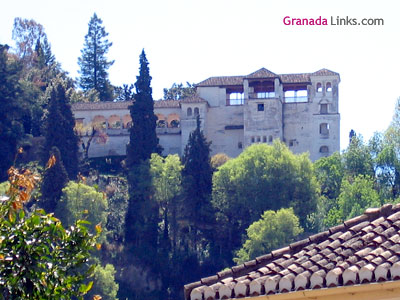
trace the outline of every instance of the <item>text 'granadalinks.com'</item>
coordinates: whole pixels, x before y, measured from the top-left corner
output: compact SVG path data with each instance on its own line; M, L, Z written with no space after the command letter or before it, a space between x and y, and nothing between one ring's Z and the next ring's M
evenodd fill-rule
M333 16L326 18L320 16L316 18L302 18L286 16L283 19L283 25L300 26L343 26L384 26L384 19L380 18L364 18L360 19L354 18L348 16L344 17L337 16Z

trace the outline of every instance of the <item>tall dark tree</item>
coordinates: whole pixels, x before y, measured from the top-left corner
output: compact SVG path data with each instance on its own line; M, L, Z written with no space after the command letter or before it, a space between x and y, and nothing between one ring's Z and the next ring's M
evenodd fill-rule
M200 127L201 124L199 115L197 118L197 125L195 130L190 135L182 159L184 167L182 172L185 197L186 216L188 219L196 229L203 228L205 224L212 222L213 215L211 205L212 178L213 170L211 165L210 152L210 142L207 141Z
M105 26L102 26L103 21L94 14L89 23L88 33L85 38L84 48L81 50L82 56L77 60L80 67L80 71L79 86L85 91L93 89L99 93L99 97L101 101L112 101L112 87L109 81L107 71L114 61L109 61L106 56L107 53L112 44L107 38L108 34L105 30Z
M62 195L62 190L68 182L68 176L61 158L60 152L57 147L53 147L50 152L50 161L53 163L47 167L44 173L43 179L41 187L41 202L40 206L48 213L55 211L57 204L60 199Z
M135 255L148 265L154 262L154 257L157 253L158 224L159 220L159 208L156 200L152 197L150 165L149 160L152 153L157 151L158 139L156 135L156 117L154 114L154 109L152 96L151 79L149 72L148 62L144 50L143 50L140 56L140 66L139 75L135 84L136 92L133 105L130 106L130 111L133 123L133 125L130 130L130 141L127 147L127 157L126 162L128 169L129 199L125 225L125 241L130 245L134 247Z
M19 83L19 78L21 70L21 66L17 63L8 61L8 46L0 44L0 182L1 182L7 179L7 170L12 164L16 152L17 144L23 133L23 128L21 120L22 106L20 97L21 93L21 89Z
M75 122L69 101L61 78L57 78L54 83L50 88L50 98L48 106L48 114L45 129L45 151L55 146L60 150L62 160L65 166L69 179L75 179L78 171L78 138L74 131ZM45 154L44 161L48 158Z
M140 65L139 76L137 76L137 82L135 83L136 93L134 97L134 103L129 107L133 125L130 130L130 140L127 146L127 167L137 164L150 158L152 153L159 152L158 139L156 133L156 122L157 118L154 113L154 104L152 96L151 79L149 71L148 62L144 50L143 50L140 56Z

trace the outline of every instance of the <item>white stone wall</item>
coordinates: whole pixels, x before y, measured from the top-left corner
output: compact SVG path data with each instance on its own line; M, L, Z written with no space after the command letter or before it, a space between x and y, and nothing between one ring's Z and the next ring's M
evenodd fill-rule
M278 138L285 142L294 153L309 152L313 161L340 150L340 120L338 94L339 75L331 75L327 76L310 76L311 84L307 86L308 96L308 103L285 103L283 96L283 84L278 79L274 79L275 91L275 98L267 99L249 99L249 80L244 80L243 87L245 98L245 105L227 105L226 87L197 87L197 95L208 102L180 102L180 107L155 108L155 114L169 122L173 116L180 116L180 128L157 128L157 134L164 150L163 155L174 154L182 155L190 134L196 127L196 110L200 113L201 127L207 139L212 142L211 147L211 154L224 153L231 157L236 157L242 152L244 148L256 142L269 143ZM89 157L116 155L125 155L129 136L128 129L106 129L107 137L106 142L102 139L95 138L90 148ZM96 116L104 116L107 120L114 115L120 116L121 122L123 117L129 116L129 109L116 109L90 110L74 110L75 119L83 119L83 124L88 126ZM321 124L329 128L328 132L321 133ZM264 105L264 111L257 110L259 103ZM188 115L188 109L193 113ZM87 135L84 140L88 139Z

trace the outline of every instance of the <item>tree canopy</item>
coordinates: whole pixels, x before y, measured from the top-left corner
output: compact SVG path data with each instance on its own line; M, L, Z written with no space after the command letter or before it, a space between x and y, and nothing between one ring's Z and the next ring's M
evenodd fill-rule
M285 246L294 241L294 240L299 234L303 232L303 228L299 225L299 220L294 213L292 208L283 208L275 212L271 210L265 211L259 220L251 224L246 230L247 234L247 238L242 247L236 252L236 256L233 260L238 264L254 259L259 256L263 255L281 247Z
M277 210L284 208L293 207L295 214L299 217L301 226L307 228L307 215L316 210L317 190L317 183L313 171L312 163L306 154L294 155L281 141L275 141L273 145L257 144L248 147L236 158L229 160L214 173L213 182L213 205L217 212L217 236L217 240L223 253L227 249L235 249L241 245L241 235L245 233L245 229L258 219L265 210ZM225 252L227 262L231 259L229 252Z
M81 51L82 56L77 60L80 67L80 71L79 86L85 91L92 89L96 90L99 93L100 101L112 101L112 87L108 79L108 73L107 71L114 61L109 61L106 56L107 53L112 44L107 38L108 34L105 30L105 26L102 26L103 21L94 14L90 20L88 27L88 32L85 38L84 48Z

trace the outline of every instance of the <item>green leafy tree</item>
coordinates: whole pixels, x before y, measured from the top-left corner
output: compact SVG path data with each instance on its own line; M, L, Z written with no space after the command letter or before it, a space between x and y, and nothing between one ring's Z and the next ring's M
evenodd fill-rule
M93 274L94 274L93 279L94 283L91 289L85 298L89 300L89 299L93 299L94 295L101 295L101 300L118 300L117 297L119 286L115 281L115 277L116 271L112 264L106 264L105 267L98 265L95 268Z
M108 205L107 200L104 194L96 190L95 188L80 182L78 183L70 181L64 189L62 197L57 206L56 215L59 216L63 223L69 226L75 223L79 219L83 218L94 225L100 224L105 225L107 221L107 213Z
M335 199L339 196L340 192L341 183L345 173L342 157L338 151L329 156L321 158L314 163L314 167L317 180L320 185L321 189L321 194L329 199Z
M170 89L164 88L164 91L163 89L164 94L163 99L166 100L178 100L193 96L196 94L196 89L195 85L188 82L187 82L185 87L182 83L176 84L178 83L173 83L173 84Z
M374 168L372 156L369 147L363 141L362 137L358 136L353 136L349 145L349 146L343 154L344 163L346 172L349 176L356 176L360 174L368 176L374 176Z
M27 215L23 207L29 200L37 182L37 176L28 170L22 172L12 167L9 171L10 188L8 192L9 199L1 203L0 210L0 299L81 299L90 289L93 282L83 283L92 273L94 266L91 267L88 261L96 242L96 236L89 233L85 221L77 220L70 228L65 229L59 220L41 210L34 210Z
M50 159L53 163L53 166L46 168L43 177L43 181L41 187L41 201L40 206L48 212L54 212L61 197L63 188L67 185L68 181L68 175L61 159L60 153L57 147L53 147L50 153Z
M260 220L254 222L246 229L247 233L247 238L241 249L236 252L236 257L233 259L235 263L240 264L253 259L257 257L268 253L275 249L282 247L294 241L298 235L303 232L303 228L300 226L298 217L294 213L292 208L285 209L283 208L276 212L270 210L263 213Z
M112 91L112 87L109 81L107 71L114 61L108 61L106 55L109 49L113 44L107 40L108 33L106 33L104 25L102 26L103 21L94 13L88 25L88 33L85 38L84 48L81 50L82 56L77 60L80 67L80 71L79 86L85 91L92 89L96 90L99 93L100 101L113 101Z
M265 210L277 210L284 208L293 207L295 214L299 217L301 226L308 229L307 216L316 209L318 193L318 187L311 162L306 154L294 155L282 142L276 141L272 145L260 144L249 146L236 158L230 160L223 165L214 173L213 182L213 205L217 212L217 218L218 224L216 232L216 239L220 248L221 260L228 263L232 258L230 252L241 246L241 237L247 227L259 218Z
M182 207L181 198L181 194L182 190L181 183L182 180L181 175L182 166L178 155L169 155L165 158L164 158L157 154L152 154L151 161L150 159L152 182L154 192L154 196L160 208L160 217L163 221L162 227L163 229L163 240L167 244L165 247L174 251L178 241L178 219L180 211Z
M63 80L59 77L58 77L49 88L50 97L48 107L48 114L45 126L45 138L44 149L52 149L53 145L59 149L63 163L70 179L76 178L78 171L78 138L76 135L74 130L75 122L69 101L69 98L65 88ZM46 161L47 157L43 160Z
M379 207L384 203L382 203L378 194L374 187L374 180L372 177L363 175L357 175L355 178L343 179L340 194L337 201L337 206L332 208L328 213L324 221L328 227L336 225L356 216L363 214L366 209L372 207Z
M152 96L151 79L149 71L148 62L144 50L143 50L140 56L140 66L139 75L135 84L136 92L133 105L129 107L133 125L130 129L130 140L127 146L127 155L126 162L128 167L146 160L150 159L152 153L161 153L158 144L158 139L156 133L156 122L157 118L154 113L154 104Z
M0 182L4 181L8 178L6 173L8 169L13 163L17 148L18 142L22 139L24 132L22 119L23 109L23 104L20 96L22 92L19 82L21 67L18 63L9 59L8 51L9 47L4 45L0 45L0 142Z
M215 170L216 170L221 166L227 162L230 158L229 156L224 153L218 153L211 157L211 165L214 171Z

